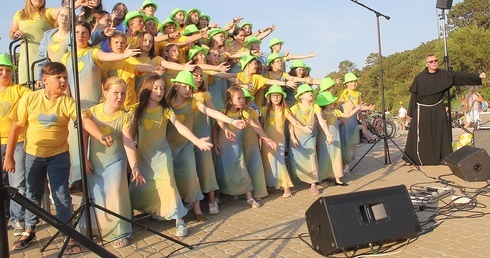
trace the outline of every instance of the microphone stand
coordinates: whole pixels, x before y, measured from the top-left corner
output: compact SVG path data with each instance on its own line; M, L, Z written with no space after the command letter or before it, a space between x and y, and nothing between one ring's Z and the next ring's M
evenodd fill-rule
M399 149L401 153L407 157L414 166L415 164L411 158L407 156L403 150L387 135L386 122L385 104L384 81L384 73L382 60L383 60L381 49L381 41L379 19L380 16L384 17L386 20L390 20L390 17L379 12L369 7L364 4L359 2L356 0L350 0L353 2L374 13L376 17L377 29L378 56L380 65L380 81L382 100L382 111L383 131L384 135L383 139L384 147L384 164L387 165L391 164L391 157L389 152L388 139L390 139L393 144ZM377 143L377 141L351 168L351 171L358 164Z

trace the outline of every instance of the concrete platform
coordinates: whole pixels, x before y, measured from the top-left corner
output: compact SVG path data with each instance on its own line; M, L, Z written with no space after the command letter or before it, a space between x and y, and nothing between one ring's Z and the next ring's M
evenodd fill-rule
M272 190L269 196L260 201L262 207L255 209L250 208L244 200L233 201L223 197L219 205L221 212L217 215L207 215L207 202L202 202L201 207L209 219L203 223L195 223L192 212L184 218L188 222L189 236L178 239L195 247L191 251L169 240L164 239L138 227L133 228L134 233L130 246L116 250L109 244L104 246L111 252L120 257L308 257L322 257L312 249L304 216L306 211L319 196L312 196L307 185L296 180L292 198L282 198L282 191ZM408 245L402 243L381 252L390 253L389 257L488 257L487 243L490 238L490 220L484 214L490 212L490 199L486 193L474 197L478 204L469 211L464 211L465 207L460 205L449 209L447 205L451 200L451 195L431 205L439 210L439 215L434 217L434 221L427 223L428 218L434 214L435 210L427 209L417 214L424 229L433 229L411 240ZM474 195L476 189L486 186L485 182L466 182L454 176L447 166L431 166L421 167L421 171L402 165L401 153L392 142L404 148L405 140L403 136L387 141L392 164L385 164L384 141L379 142L344 179L350 183L348 187L336 186L328 182L318 185L322 196L340 194L404 184L409 188L419 186L444 187L437 179L441 175L445 180L453 182L449 187L453 187L456 195L462 195L461 190L465 189L468 195ZM37 240L23 251L11 252L11 257L56 257L63 241L60 237L42 254L40 249L56 231L50 226L43 223L38 227ZM154 221L144 216L137 218L139 222L164 234L173 237L175 230L175 221ZM357 152L359 159L373 144L361 143ZM80 254L71 257L98 257L84 247ZM370 249L364 248L348 255L373 254ZM331 257L345 257L342 252ZM9 237L10 244L16 239ZM383 247L390 245L386 243Z

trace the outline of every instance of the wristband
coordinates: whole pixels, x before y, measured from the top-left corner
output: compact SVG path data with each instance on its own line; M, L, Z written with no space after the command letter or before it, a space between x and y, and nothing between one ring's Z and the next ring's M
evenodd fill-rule
M234 118L231 118L230 124L231 124L236 120Z

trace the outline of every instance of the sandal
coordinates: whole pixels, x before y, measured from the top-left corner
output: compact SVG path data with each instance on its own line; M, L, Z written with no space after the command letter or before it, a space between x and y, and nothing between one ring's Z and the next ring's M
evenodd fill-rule
M259 208L260 206L261 205L254 200L256 199L251 198L246 202L253 208Z
M29 233L31 232L22 232L20 237L16 242L15 240L14 244L12 248L12 251L15 251L24 249L29 246L29 245L32 241L36 239L36 237L35 232Z
M129 245L129 239L124 237L122 238L120 238L116 240L115 241L113 244L113 248L117 249L125 247Z
M198 222L203 222L207 220L207 218L201 213L197 214L195 214L196 220Z
M77 254L81 252L81 247L77 242L72 239L70 239L66 247L66 254L70 255Z
M289 193L285 193L281 196L284 198L287 198L292 197L292 193L290 192Z

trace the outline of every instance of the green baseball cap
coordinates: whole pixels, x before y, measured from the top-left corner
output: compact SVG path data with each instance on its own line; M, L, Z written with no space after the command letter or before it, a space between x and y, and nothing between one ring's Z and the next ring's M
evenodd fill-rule
M180 71L177 75L175 79L171 79L171 82L174 83L178 82L189 85L190 86L195 90L197 90L197 86L196 88L194 77L192 73L188 71L184 70L185 71Z

